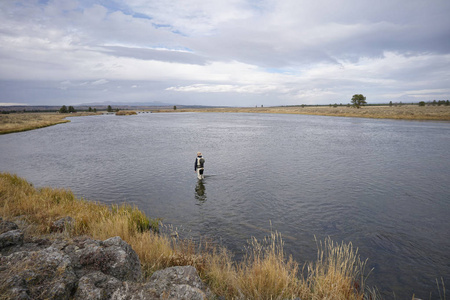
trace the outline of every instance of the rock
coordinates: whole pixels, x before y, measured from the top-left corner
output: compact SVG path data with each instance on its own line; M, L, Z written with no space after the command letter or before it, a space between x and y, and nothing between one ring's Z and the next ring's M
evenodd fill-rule
M110 299L113 293L118 290L122 287L122 282L115 278L111 276L105 274L101 272L94 272L80 278L78 284L78 288L75 294L74 299L78 299L82 300L89 299L97 300Z
M27 299L24 295L28 295L30 299L69 299L77 284L77 279L70 265L70 259L55 248L50 247L43 250L27 252L27 251L17 252L1 258L1 262L5 267L0 269L0 278L4 278L11 277L6 282L2 288L6 291L6 295L14 295L14 298Z
M4 233L0 234L0 249L12 246L21 245L23 244L24 235L22 231L22 230L17 229L15 230L11 230Z
M205 299L214 297L199 278L196 268L190 266L174 267L158 271L146 282L141 282L142 277L140 261L134 249L119 237L114 237L101 242L87 237L79 237L72 239L58 239L51 241L47 239L29 237L25 239L22 231L17 229L16 224L2 221L1 225L6 231L0 235L0 298L13 299L140 299Z
M14 230L18 229L18 227L15 223L7 221L4 221L0 220L0 234L2 234L8 231Z
M207 299L206 293L204 291L205 287L198 274L196 269L191 266L177 266L155 272L150 279L146 287L153 288L158 295L164 295L170 299Z
M66 229L70 229L74 226L75 222L75 221L72 217L68 216L63 218L62 218L52 223L51 230L53 232L62 232L66 230Z
M137 281L141 279L142 274L141 270L141 266L139 258L135 251L127 243L117 236L106 240L101 244L105 246L104 251L106 257L110 258L111 262L106 266L105 274L108 274L122 280L128 280Z
M64 251L71 257L73 265L78 276L81 277L91 272L99 271L123 281L129 280L134 281L138 281L142 275L140 262L139 258L133 249L119 237L113 237L102 242L93 240L88 238L78 241L73 245L66 247Z

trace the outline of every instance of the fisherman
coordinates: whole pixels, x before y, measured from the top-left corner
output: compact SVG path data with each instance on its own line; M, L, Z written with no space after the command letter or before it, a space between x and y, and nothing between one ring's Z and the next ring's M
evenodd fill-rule
M194 170L197 174L197 176L199 180L204 179L204 166L205 160L202 156L202 154L201 152L197 152L197 157L195 163Z

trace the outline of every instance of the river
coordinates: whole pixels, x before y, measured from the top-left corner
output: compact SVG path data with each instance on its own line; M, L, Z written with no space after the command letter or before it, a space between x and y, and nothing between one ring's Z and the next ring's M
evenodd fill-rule
M15 173L37 186L68 187L78 196L106 203L133 203L151 217L161 218L165 224L176 227L182 235L196 239L203 236L232 250L238 260L251 236L261 240L273 230L283 234L286 252L301 262L315 259L317 251L315 238L322 240L329 236L336 242L352 242L363 260L368 259L368 269L374 268L367 282L378 287L386 299L410 299L414 293L419 298L439 299L436 279L450 287L450 123L270 114L194 113L147 113L134 116L119 116L109 115L71 118L69 123L31 131L0 136L0 171ZM197 151L204 152L206 179L198 181L194 172L194 163Z

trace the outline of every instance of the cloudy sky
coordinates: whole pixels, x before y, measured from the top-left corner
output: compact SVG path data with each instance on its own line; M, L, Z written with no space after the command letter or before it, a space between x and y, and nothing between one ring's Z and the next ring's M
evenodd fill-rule
M354 93L363 93L370 104L394 101L407 102L450 98L450 0L444 0L164 0L0 0L0 103L52 105L113 102L134 103L159 102L179 104L243 106L348 103Z

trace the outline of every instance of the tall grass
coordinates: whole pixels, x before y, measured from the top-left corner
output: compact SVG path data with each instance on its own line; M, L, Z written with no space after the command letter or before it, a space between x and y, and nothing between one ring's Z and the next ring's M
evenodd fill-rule
M254 239L249 244L245 258L239 262L234 261L231 253L223 247L214 247L207 243L200 244L157 233L151 226L155 229L155 221L149 219L135 207L127 205L115 205L111 206L75 198L74 194L66 189L34 188L30 183L14 175L0 172L0 215L7 219L24 218L30 224L27 228L27 234L50 236L52 223L62 217L71 216L75 221L75 225L67 228L63 234L67 236L87 235L97 239L104 239L114 236L119 236L131 245L140 258L144 274L149 277L156 270L171 266L182 265L193 265L198 269L201 276L215 294L230 299L292 299L298 297L302 299L375 299L372 294L365 293L364 274L365 262L362 262L351 244L336 244L329 239L318 243L318 260L304 265L300 268L299 264L290 257L285 256L283 248L284 244L280 233L273 233L261 242Z

